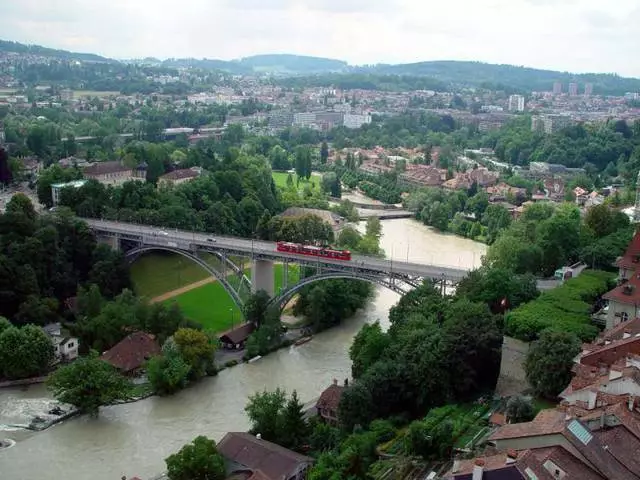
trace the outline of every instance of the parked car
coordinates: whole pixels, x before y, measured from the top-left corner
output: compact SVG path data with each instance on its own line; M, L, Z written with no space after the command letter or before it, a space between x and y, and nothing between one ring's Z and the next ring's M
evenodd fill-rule
M210 237L205 240L208 242L215 243L216 241L216 239Z

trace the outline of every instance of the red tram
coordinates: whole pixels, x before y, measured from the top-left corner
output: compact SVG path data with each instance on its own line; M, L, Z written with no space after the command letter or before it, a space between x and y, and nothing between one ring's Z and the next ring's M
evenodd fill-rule
M319 257L338 260L349 261L351 260L351 252L347 250L334 250L329 248L306 245L299 244L288 242L277 242L277 251L298 254Z

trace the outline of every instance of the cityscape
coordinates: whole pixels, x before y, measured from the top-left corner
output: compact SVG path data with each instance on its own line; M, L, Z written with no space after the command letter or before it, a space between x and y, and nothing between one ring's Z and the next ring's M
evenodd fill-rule
M282 41L271 23L283 5L234 6L247 24L201 59L202 43L177 24L188 13L175 11L175 46L158 37L156 53L148 50L155 10L132 31L124 6L91 7L122 16L123 40L101 30L80 3L56 21L84 20L96 30L93 38L83 27L28 36L17 17L40 23L52 12L3 6L9 38L0 41L0 479L5 480L57 479L136 480L431 480L640 479L640 294L640 78L604 72L620 64L617 54L596 56L596 48L566 61L580 73L554 70L561 53L549 51L547 64L528 48L487 54L484 61L466 60L481 47L465 44L460 60L445 60L460 33L450 35L441 52L416 48L411 23L404 23L406 52L390 53L388 44L403 35L395 23L370 46L354 31L351 44L343 44L342 20L400 18L407 7L300 4L286 14L327 20L324 41L313 42L285 27ZM480 34L477 42L489 53L492 42ZM210 11L196 1L188 15ZM219 3L220 18L235 11ZM264 15L264 24L251 23L254 14Z

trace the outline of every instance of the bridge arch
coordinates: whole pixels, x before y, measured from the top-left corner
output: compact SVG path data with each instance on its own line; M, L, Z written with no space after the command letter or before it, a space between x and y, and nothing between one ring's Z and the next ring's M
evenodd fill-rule
M321 273L307 277L283 291L271 299L268 306L277 306L282 311L291 298L304 287L313 283L324 280L333 279L345 279L366 281L375 285L381 285L400 295L404 295L410 290L417 287L420 283L409 279L374 275L357 272L332 271Z
M225 276L216 269L210 265L193 253L179 248L157 245L150 245L137 247L130 250L125 253L125 258L132 264L141 255L153 251L165 251L180 255L196 263L221 284L242 313L243 310L243 302L239 294L227 280Z

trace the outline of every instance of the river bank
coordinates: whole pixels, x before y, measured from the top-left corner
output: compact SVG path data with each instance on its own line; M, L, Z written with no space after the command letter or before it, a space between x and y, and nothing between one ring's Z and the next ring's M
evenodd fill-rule
M80 416L39 433L24 431L0 432L0 437L10 437L17 445L0 452L1 480L56 480L60 478L71 480L113 480L123 476L149 478L163 470L165 458L199 435L205 435L217 441L230 431L247 431L250 426L244 410L247 397L259 391L283 388L289 392L296 390L303 404L311 403L333 380L351 377L351 364L348 353L354 336L364 324L379 320L384 328L388 327L388 311L398 300L398 295L382 287L375 287L374 299L349 321L315 335L312 341L300 346L281 349L253 363L241 363L182 391L171 397L152 397L133 403L102 408L99 418ZM390 258L426 263L431 262L469 268L478 265L486 246L451 235L443 235L411 219L382 221L381 246ZM50 400L43 386L36 385L25 388L0 390L0 423L24 423L26 414L44 400Z

